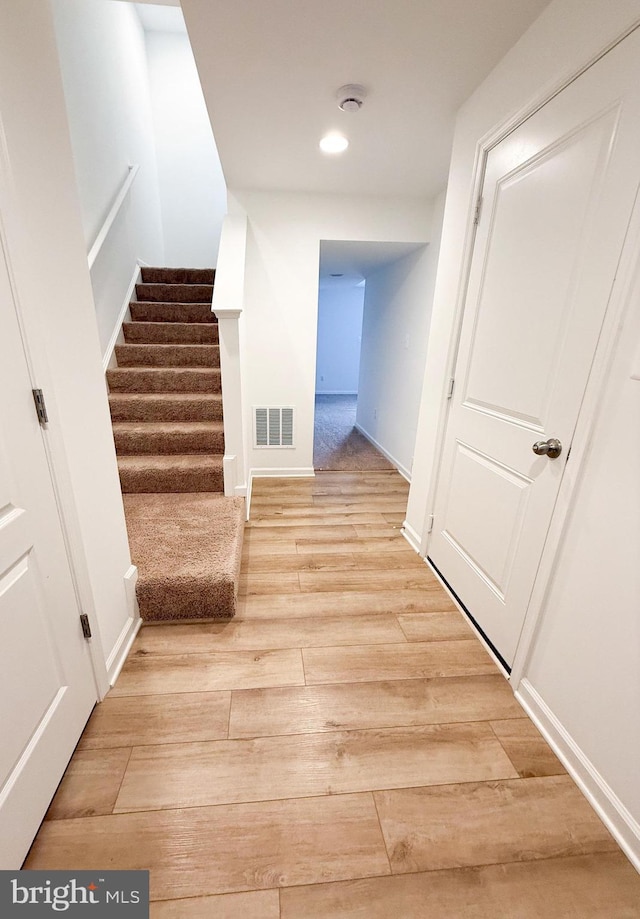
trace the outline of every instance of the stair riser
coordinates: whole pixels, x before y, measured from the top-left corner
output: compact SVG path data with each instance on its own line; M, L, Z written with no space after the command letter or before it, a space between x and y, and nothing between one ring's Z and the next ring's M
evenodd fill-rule
M222 398L212 399L199 398L196 394L192 399L176 401L149 398L131 399L120 402L117 395L109 397L112 421L139 422L222 421Z
M126 494L137 493L181 493L220 492L224 490L222 469L184 469L176 470L152 469L146 470L120 469L121 491Z
M212 285L200 284L168 284L142 283L136 285L136 293L138 300L157 302L203 303L211 304L213 289Z
M130 311L132 320L144 322L173 323L206 323L217 324L217 319L210 309L210 304L202 303L172 303L162 302L154 303L146 301L130 301Z
M123 331L126 344L218 344L218 325L214 323L201 324L197 323L149 322L132 322L123 324Z
M147 283L182 284L198 284L213 285L215 277L215 269L198 269L143 267L141 271L142 282Z
M185 592L181 584L160 584L146 583L140 579L137 584L136 591L141 618L146 622L176 621L198 619L232 619L237 610L237 600L233 583L230 579L223 583L219 582L198 591Z
M118 368L107 372L107 376L110 392L149 393L171 392L206 393L221 393L221 378L220 371L216 369L159 368L155 369L141 370L130 368Z
M220 366L219 351L219 345L146 344L125 344L116 346L116 359L119 367L138 367L142 366L157 367L201 367L216 368Z
M222 431L173 432L129 432L115 431L114 436L117 453L121 455L129 454L133 455L160 454L164 455L177 454L224 454L224 435Z

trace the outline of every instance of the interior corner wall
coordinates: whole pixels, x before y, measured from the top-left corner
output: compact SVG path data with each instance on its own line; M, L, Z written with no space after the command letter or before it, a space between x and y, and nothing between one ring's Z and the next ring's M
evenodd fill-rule
M313 466L313 441L320 240L340 240L410 242L427 243L430 237L433 206L428 200L234 190L233 194L246 212L248 220L244 297L245 344L242 369L247 450L246 469L310 471ZM293 448L253 448L252 408L266 406L294 406L295 444Z
M222 223L227 210L226 186L189 39L185 33L151 31L146 33L146 42L165 253L164 265L178 267L216 267Z
M106 660L116 654L131 617L124 579L131 564L94 309L84 246L84 239L60 72L50 5L39 0L21 0L19 10L3 3L0 12L0 106L4 141L11 163L12 203L9 212L3 215L18 298L22 308L35 377L45 392L52 419L46 435L53 449L57 479L62 490L65 517L75 537L72 548L85 611L97 625Z
M638 503L637 436L629 421L638 411L637 381L630 381L629 353L623 349L613 370L605 398L612 417L602 414L597 435L607 449L595 449L587 462L576 508L562 549L557 558L557 574L545 606L546 612L524 675L547 706L555 726L586 764L583 774L602 782L630 814L629 826L640 824L640 807L636 766L640 757L637 698L639 693L640 653L638 614L640 591L637 576L638 539L637 512ZM545 92L570 77L640 20L639 0L554 0L460 110L456 126L426 365L407 520L426 541L425 516L433 504L438 445L444 425L447 382L453 367L458 310L464 278L464 252L473 210L474 171L479 141ZM635 848L640 852L640 832L636 828ZM628 332L639 335L636 310L636 326Z
M410 479L428 339L444 203L444 192L435 199L430 237L433 242L383 267L366 277L358 403L356 423L373 442L377 443L405 476Z
M318 327L316 377L316 394L357 394L358 386L364 299L364 285L340 286L325 287L321 285L318 297Z
M91 275L101 348L103 354L112 335L138 259L151 264L164 264L164 248L144 33L133 4L109 0L52 0L57 41L65 95L84 233L85 251L90 249L127 175L129 164L139 164L140 169L127 198L93 267Z

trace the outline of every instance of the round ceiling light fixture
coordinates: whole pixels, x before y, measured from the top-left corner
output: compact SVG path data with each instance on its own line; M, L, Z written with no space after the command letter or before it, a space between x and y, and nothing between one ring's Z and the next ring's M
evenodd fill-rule
M347 149L349 142L346 137L336 132L332 132L324 136L320 141L319 146L323 153L330 154L338 154L343 152Z
M354 113L359 111L362 106L367 93L365 87L359 84L346 84L338 89L336 96L339 108L343 111L349 113Z

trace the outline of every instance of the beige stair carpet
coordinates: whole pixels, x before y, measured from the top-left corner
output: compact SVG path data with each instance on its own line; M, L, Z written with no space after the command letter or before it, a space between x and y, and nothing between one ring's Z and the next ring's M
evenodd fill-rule
M229 498L216 494L131 494L123 496L132 557L140 571L137 594L141 615L145 621L178 621L207 618L228 618L235 613L241 560L244 517L244 498Z
M143 267L141 281L136 287L136 300L130 304L130 319L123 323L124 342L115 348L117 366L107 371L110 407L132 557L139 570L137 592L141 615L147 621L229 617L235 614L244 518L243 499L227 499L222 495L224 442L218 327L211 305L215 272L210 269L174 269Z

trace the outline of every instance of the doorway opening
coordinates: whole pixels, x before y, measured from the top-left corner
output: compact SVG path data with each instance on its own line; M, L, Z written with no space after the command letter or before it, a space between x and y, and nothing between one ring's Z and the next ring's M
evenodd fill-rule
M314 433L314 470L360 471L396 469L409 478L428 329L428 315L424 308L424 288L427 246L420 243L341 241L333 240L320 242Z

